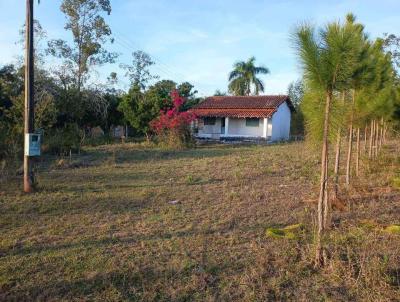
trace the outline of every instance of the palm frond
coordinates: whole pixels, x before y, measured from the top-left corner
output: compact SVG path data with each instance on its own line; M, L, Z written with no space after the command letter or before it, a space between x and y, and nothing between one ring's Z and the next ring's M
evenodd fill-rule
M254 68L255 74L269 74L270 72L270 71L267 67L261 66L257 67Z

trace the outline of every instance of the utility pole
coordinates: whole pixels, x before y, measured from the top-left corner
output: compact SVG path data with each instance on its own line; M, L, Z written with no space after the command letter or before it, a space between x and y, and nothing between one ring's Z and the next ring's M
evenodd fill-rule
M25 135L24 138L26 147L28 143L26 134L34 133L34 40L34 21L33 16L34 0L26 0L26 25L25 66L25 105L24 128ZM24 191L31 194L34 190L34 179L33 162L32 158L25 153L24 156Z

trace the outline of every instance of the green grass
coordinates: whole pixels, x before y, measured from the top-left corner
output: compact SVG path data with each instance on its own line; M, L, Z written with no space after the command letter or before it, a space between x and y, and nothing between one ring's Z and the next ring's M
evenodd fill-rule
M400 195L391 185L399 167L393 164L374 167L374 174L359 179L346 196L354 201L353 213L334 213L335 228L327 239L330 252L330 266L320 271L313 270L313 220L318 189L318 154L309 150L301 143L266 146L239 146L211 145L183 151L165 151L139 144L125 144L88 147L81 156L74 155L71 162L67 157L61 165L60 158L46 157L38 168L39 191L31 196L21 193L21 177L13 177L0 182L0 301L275 301L395 301L400 295L400 251L400 236L363 227L361 221L385 225L399 224ZM266 229L283 230L297 235L291 240L279 240L266 235ZM388 152L378 160L396 163L396 152ZM284 227L302 225L301 233Z

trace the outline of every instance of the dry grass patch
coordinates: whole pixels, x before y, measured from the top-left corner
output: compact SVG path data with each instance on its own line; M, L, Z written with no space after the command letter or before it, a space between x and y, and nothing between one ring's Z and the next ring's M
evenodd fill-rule
M20 194L21 176L15 176L0 185L0 300L9 301L57 300L102 301L375 301L394 301L400 294L398 272L400 236L362 226L360 221L372 221L381 227L398 224L400 200L399 192L392 187L392 181L400 169L394 152L387 152L380 165L362 167L372 173L357 180L344 196L354 202L353 212L334 213L335 228L328 239L331 253L329 268L316 272L312 266L313 252L314 205L307 202L317 197L318 156L301 143L266 146L206 145L193 150L165 151L146 145L126 144L89 147L83 155L73 157L72 162L87 164L55 167L56 157L46 158L39 166L39 192L33 195ZM279 229L298 224L303 226L291 240L271 238L265 234L267 228Z

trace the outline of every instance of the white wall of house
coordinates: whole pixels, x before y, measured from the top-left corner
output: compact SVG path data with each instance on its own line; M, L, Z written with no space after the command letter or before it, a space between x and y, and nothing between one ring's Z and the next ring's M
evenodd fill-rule
M239 137L264 138L273 141L289 140L290 134L291 112L286 102L279 106L277 110L270 119L266 118L260 118L258 127L251 126L247 126L245 118L216 118L215 125L204 125L200 123L197 136L203 138L218 139L222 137ZM227 130L221 128L221 119L225 119L225 126L228 130L228 132L223 132Z
M286 102L284 102L279 106L277 111L273 114L272 119L272 132L271 139L272 141L289 140L290 136L291 113L291 112Z
M215 124L213 125L203 125L199 127L197 136L199 137L206 138L214 138L219 139L219 136L224 133L221 133L221 118L216 118Z
M242 118L229 118L228 136L233 136L254 137L262 137L263 135L263 131L264 119L260 118L258 127L256 127L246 126L246 119Z

